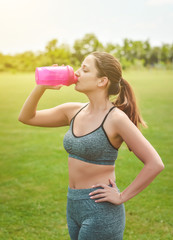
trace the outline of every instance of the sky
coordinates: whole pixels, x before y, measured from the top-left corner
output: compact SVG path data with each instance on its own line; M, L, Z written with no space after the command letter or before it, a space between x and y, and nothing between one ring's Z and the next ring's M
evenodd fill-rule
M173 43L173 0L0 0L0 53L13 55L17 53L21 53L27 51L44 51L48 42L54 39L58 39L58 44L66 43L73 46L75 40L83 38L86 33L94 33L100 42L104 45L109 42L115 44L122 44L124 38L143 41L148 40L152 46L159 46L165 43Z

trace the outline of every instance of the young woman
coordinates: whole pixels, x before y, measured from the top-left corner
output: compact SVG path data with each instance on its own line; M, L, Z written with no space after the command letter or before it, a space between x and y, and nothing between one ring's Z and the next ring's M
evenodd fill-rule
M85 58L80 68L75 73L78 77L78 81L75 86L75 90L86 94L89 100L87 104L75 102L65 103L53 108L37 111L37 104L46 89L59 89L63 86L45 86L37 85L25 102L23 107L19 116L19 121L29 125L44 127L58 127L71 125L64 137L64 147L69 154L68 162L69 170L69 181L67 205L67 220L69 233L72 240L122 240L125 226L125 212L124 203L138 194L151 183L156 176L164 169L164 165L159 155L153 147L141 133L139 129L139 124L147 127L141 116L137 107L134 93L129 83L123 79L121 66L118 60L108 53L102 52L93 52ZM144 166L135 179L128 187L121 192L116 185L115 178L115 161L117 157L119 148L124 140L130 150L144 163ZM109 100L111 95L118 95L114 103Z

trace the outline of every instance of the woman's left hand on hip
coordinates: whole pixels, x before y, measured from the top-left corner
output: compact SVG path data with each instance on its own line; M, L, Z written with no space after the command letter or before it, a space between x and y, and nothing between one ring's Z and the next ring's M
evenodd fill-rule
M89 194L90 198L94 200L95 199L96 199L95 202L106 202L104 201L110 202L116 205L119 205L123 203L121 195L122 194L118 192L118 189L115 183L115 182L110 179L109 180L109 181L112 186L112 187L109 186L105 184L97 184L92 186L93 188L96 187L102 187L102 189L99 189L95 190Z

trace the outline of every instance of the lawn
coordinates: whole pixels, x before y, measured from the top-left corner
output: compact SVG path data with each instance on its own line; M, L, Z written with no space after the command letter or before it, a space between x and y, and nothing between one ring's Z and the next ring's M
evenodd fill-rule
M19 73L15 74L5 73L0 73L0 82L1 86L0 91L0 155L0 240L69 240L66 218L66 198L68 182L67 154L63 147L63 136L69 127L53 128L44 128L28 126L23 124L18 121L18 116L22 106L27 97L35 86L34 73ZM148 125L148 129L142 129L142 133L158 152L164 163L165 168L147 188L138 195L125 203L126 213L126 226L124 236L124 240L165 240L172 239L173 233L173 219L172 215L173 195L173 188L171 175L173 170L172 166L173 122L173 72L161 70L144 70L142 71L128 71L124 73L124 77L133 87L142 116ZM118 159L116 161L116 178L118 187L122 191L133 181L143 166L142 162L123 144L119 151ZM47 90L41 99L38 105L38 109L50 108L63 103L75 101L86 102L89 100L84 95L74 90L74 85L67 87L63 87L60 91L52 90Z

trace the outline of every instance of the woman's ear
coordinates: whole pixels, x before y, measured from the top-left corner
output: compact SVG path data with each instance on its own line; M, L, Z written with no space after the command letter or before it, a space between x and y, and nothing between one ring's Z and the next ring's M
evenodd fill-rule
M109 82L108 78L105 76L101 78L100 78L98 82L98 86L101 87L107 86L107 85Z

